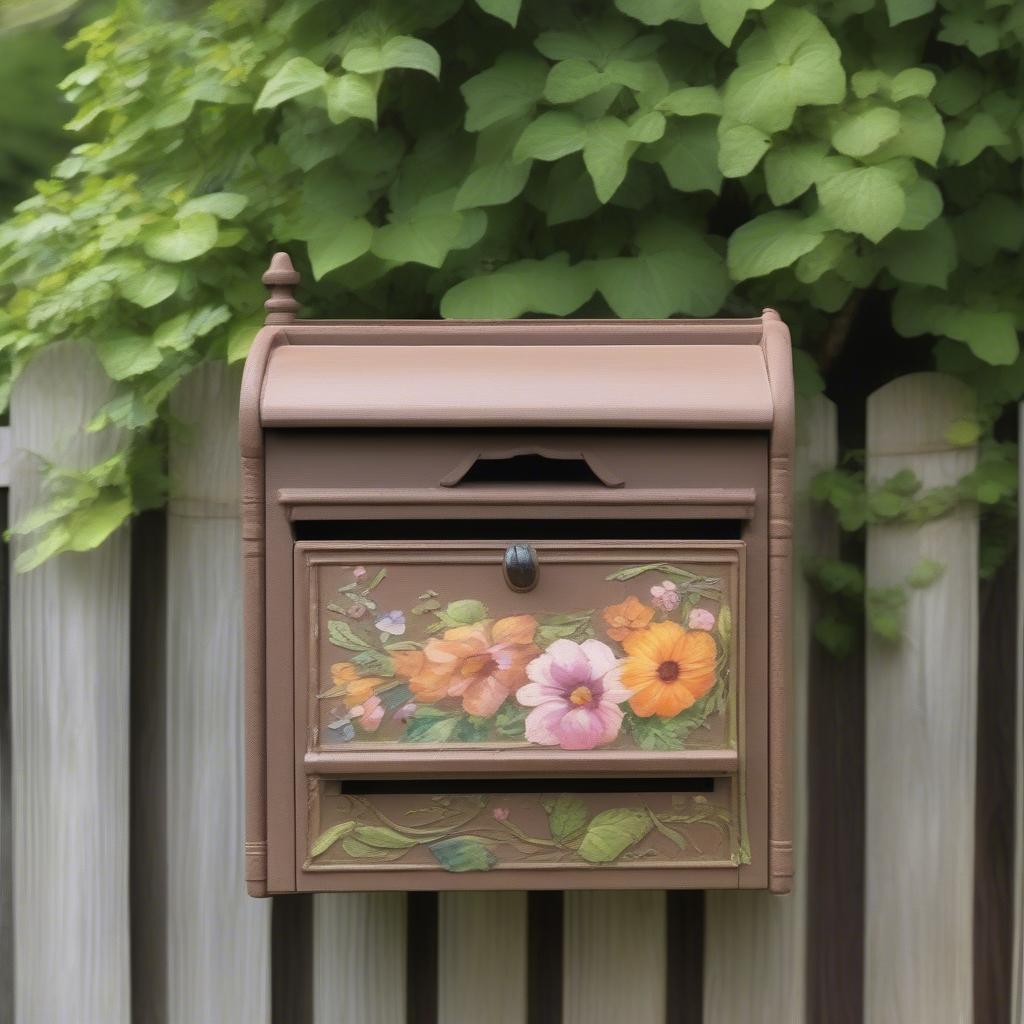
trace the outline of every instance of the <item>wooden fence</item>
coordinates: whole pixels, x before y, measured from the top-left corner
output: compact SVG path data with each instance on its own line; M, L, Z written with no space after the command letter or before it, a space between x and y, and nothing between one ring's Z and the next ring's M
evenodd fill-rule
M211 365L192 375L174 399L177 430L169 459L175 489L167 513L147 513L96 552L61 556L28 575L3 574L0 627L0 1024L619 1024L856 1024L1023 1024L1021 849L1024 744L1019 724L1021 634L1015 565L977 586L978 515L968 508L919 528L875 526L868 530L865 566L869 588L899 584L924 557L946 566L936 583L910 592L903 641L892 645L869 635L863 656L832 660L812 640L816 598L797 573L793 701L797 875L793 895L714 893L359 894L250 900L242 883L242 704L236 407L238 375ZM35 504L39 494L38 457L84 466L111 450L118 438L80 428L103 399L106 379L86 351L68 346L44 352L19 380L0 448L12 522ZM930 487L954 482L974 465L975 451L946 444L946 426L970 408L965 388L936 374L915 374L885 385L867 402L867 468L873 481L909 467ZM823 397L800 408L796 535L798 556L837 554L836 527L806 499L807 481L837 460L837 410Z

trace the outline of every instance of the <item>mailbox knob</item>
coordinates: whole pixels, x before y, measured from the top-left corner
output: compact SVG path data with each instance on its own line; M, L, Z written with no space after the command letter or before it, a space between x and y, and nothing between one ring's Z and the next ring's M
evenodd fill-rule
M503 564L505 578L508 585L512 590L519 592L525 592L534 588L537 584L539 572L539 566L536 553L532 546L522 543L508 545L505 554Z

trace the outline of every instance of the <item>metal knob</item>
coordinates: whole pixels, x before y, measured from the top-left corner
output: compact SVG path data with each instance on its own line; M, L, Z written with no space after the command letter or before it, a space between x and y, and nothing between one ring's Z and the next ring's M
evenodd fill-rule
M518 592L526 592L532 590L537 584L539 573L539 565L536 553L532 546L522 543L508 545L504 556L503 565L505 579L511 590Z

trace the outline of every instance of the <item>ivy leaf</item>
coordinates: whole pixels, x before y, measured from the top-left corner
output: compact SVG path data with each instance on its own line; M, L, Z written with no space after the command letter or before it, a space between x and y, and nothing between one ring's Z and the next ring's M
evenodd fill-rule
M973 162L986 148L1007 145L1011 140L992 115L984 111L977 111L965 122L952 125L947 131L943 153L952 164L963 165Z
M597 93L608 84L608 76L588 61L578 58L559 61L553 66L548 74L544 89L544 98L552 103L561 104L572 103Z
M946 129L941 117L930 101L918 98L912 98L899 105L900 124L898 132L875 152L873 160L878 162L896 157L913 157L933 166L937 164L946 134Z
M733 280L740 281L764 275L792 264L802 256L816 248L824 237L824 232L799 213L787 211L773 211L759 216L738 228L728 240L728 267Z
M143 243L143 249L150 257L166 262L182 262L194 259L209 251L217 242L219 230L216 218L210 213L196 212L155 228L147 235Z
M137 272L122 280L118 286L120 292L125 299L143 308L151 308L170 296L177 290L181 277L179 272L169 267L153 266Z
M485 12L505 22L514 28L518 19L522 0L476 0L479 7Z
M922 559L912 569L906 579L907 585L915 589L922 589L932 585L943 575L945 568L943 563L930 559Z
M441 303L441 316L452 319L512 319L529 312L557 316L568 316L589 299L594 292L594 280L589 269L581 264L571 265L566 253L557 253L544 260L523 260L511 263L490 273L471 278L453 286L444 296Z
M909 283L945 288L949 277L957 265L956 243L951 229L945 220L939 219L921 231L898 231L888 237L883 246L883 254L888 268L895 277Z
M467 106L465 125L466 131L477 132L503 120L522 117L532 112L543 94L549 66L542 60L529 54L510 53L501 55L492 68L469 79L460 87Z
M754 10L764 10L772 4L775 0L700 0L700 9L710 31L725 46L729 46L749 11Z
M717 195L721 186L722 174L719 168L719 147L716 121L710 117L697 117L668 126L663 144L659 150L658 161L672 187L683 192L709 191Z
M966 343L974 354L983 361L992 365L1010 365L1015 363L1020 351L1014 316L1009 312L992 312L968 309L952 309L941 320L943 334Z
M241 361L246 357L256 334L264 323L264 316L257 314L250 317L242 319L233 326L228 336L226 352L226 359L229 364Z
M950 116L958 116L976 104L985 91L985 78L974 68L960 65L943 73L937 84L933 94L934 101L939 110Z
M894 26L919 17L930 12L934 9L936 0L886 0L886 6L890 25Z
M896 103L912 97L926 98L931 94L936 85L937 79L935 73L925 68L916 67L903 69L892 80L889 91L890 98Z
M896 174L887 167L860 167L835 174L816 184L817 192L822 209L837 228L861 234L876 243L899 226L905 211L905 196Z
M422 40L407 36L394 36L381 45L356 46L346 51L342 59L342 67L347 71L368 75L399 68L423 71L438 79L440 75L440 56L434 47Z
M899 226L903 231L917 231L929 226L943 211L943 200L941 192L934 182L920 178L905 187L905 212Z
M631 140L629 128L624 122L614 117L604 117L587 125L583 150L584 164L592 179L598 199L606 204L624 180L628 168L629 158L636 149L636 143Z
M700 0L615 0L615 7L623 13L647 25L660 25L672 19L692 24L701 24L705 20L700 8Z
M230 220L235 218L245 209L249 202L249 197L240 193L230 192L216 192L194 198L185 202L177 213L180 218L196 212L209 213L223 220Z
M583 149L588 137L587 129L580 115L570 111L547 111L526 127L515 146L513 158L517 161L532 159L552 161Z
M773 148L765 158L765 179L769 197L776 206L785 205L805 193L815 182L825 167L828 148L823 142L794 142L781 148Z
M477 141L476 164L466 179L459 188L454 201L454 209L458 211L472 208L503 204L511 201L523 191L530 176L531 162L516 163L511 159L515 143L522 131L522 123L504 121L480 132Z
M977 57L983 57L999 49L1001 32L998 24L988 20L983 20L970 11L948 11L942 15L942 29L937 36L938 40L967 48Z
M151 371L160 365L164 357L150 337L134 334L122 334L112 336L102 335L95 345L96 350L104 369L110 378L117 381L124 380Z
M132 513L132 503L129 497L111 487L103 491L95 500L77 509L67 520L68 539L66 545L66 550L81 552L92 550L100 546Z
M698 87L687 87L671 92L657 104L657 109L667 114L686 117L707 114L720 115L722 111L722 101L717 89L711 86L700 86Z
M759 128L723 116L718 127L719 158L719 167L723 176L730 178L744 177L752 171L771 146L771 137Z
M426 198L410 208L394 214L390 223L375 230L370 250L381 259L402 263L413 262L439 268L452 249L467 248L479 240L486 228L486 217L480 210L455 211L452 206L457 192L453 189Z
M376 125L377 121L377 87L372 78L354 73L350 73L336 77L332 76L325 86L327 115L333 124L341 124L352 118L362 118Z
M288 61L267 81L256 102L254 110L274 108L287 100L309 92L325 85L329 77L326 71L306 57L298 56Z
M337 223L323 225L323 229L312 235L307 242L308 250L314 278L319 280L331 271L348 264L368 252L374 237L374 229L365 218L356 217L343 220Z
M608 258L593 262L597 285L615 314L623 318L666 318L679 313L695 316L709 316L721 307L729 288L728 278L722 257L701 234L680 223L666 221L641 228L635 240L639 255Z
M591 820L578 850L580 856L589 863L608 863L614 861L627 849L645 837L652 827L649 816L645 810L638 808L617 808L600 812Z
M901 119L899 113L891 107L876 106L841 118L832 132L831 139L834 148L839 152L852 157L864 157L878 149L882 144L896 135L900 128Z

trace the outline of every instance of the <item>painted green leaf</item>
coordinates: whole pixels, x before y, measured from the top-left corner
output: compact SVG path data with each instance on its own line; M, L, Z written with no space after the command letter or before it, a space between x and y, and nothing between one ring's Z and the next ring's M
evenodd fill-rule
M580 115L570 111L547 111L527 126L516 145L513 159L520 161L528 159L555 160L582 149L587 141L587 129Z
M405 741L440 743L450 741L461 716L458 712L452 713L428 705L419 707L408 723L403 737Z
M326 71L306 57L298 56L287 61L265 85L255 105L256 110L272 108L287 100L304 94L321 87L328 81L328 75Z
M422 40L409 36L393 36L382 45L358 46L346 51L342 59L342 67L347 71L368 75L398 68L424 71L437 79L440 75L440 56L434 47Z
M824 231L798 213L787 211L773 211L759 216L738 228L729 239L727 260L730 274L735 281L762 276L792 264L802 256L815 248L824 239Z
M543 260L523 260L508 264L495 271L465 280L449 289L441 301L442 317L454 319L511 319L529 312L558 316L569 316L593 295L595 285L591 269L581 264L570 265L567 254L556 253Z
M483 839L473 836L459 836L446 839L430 844L428 848L443 868L451 872L484 871L489 870L495 866L497 859Z
M367 846L386 849L409 849L417 844L417 840L403 835L391 827L358 825L354 831L354 837Z
M903 22L917 18L934 10L936 0L886 0L886 6L890 25L894 26Z
M805 193L815 182L824 168L828 147L824 142L807 141L797 142L778 148L774 148L766 155L764 167L766 186L772 202L778 206L785 205Z
M396 860L405 855L406 851L402 849L387 849L368 845L352 836L347 836L342 839L342 849L347 856L356 859L367 859L386 862Z
M623 852L646 836L652 826L647 812L638 808L609 809L599 813L591 820L578 850L580 856L590 863L608 863L617 859Z
M629 729L637 746L643 750L654 751L680 750L683 746L677 723L671 719L663 719L656 716L645 718L630 716L628 720Z
M335 124L341 124L352 118L361 118L377 124L377 84L372 78L355 73L348 73L332 78L325 85L326 107L329 119Z
M329 641L334 645L352 651L359 651L367 649L370 645L361 637L357 635L349 624L342 620L333 619L328 621L328 629Z
M218 225L216 217L207 212L196 212L153 229L146 237L143 243L144 252L153 258L166 262L183 262L197 258L213 248L218 238Z
M683 192L709 191L718 195L721 186L722 174L719 168L719 147L716 120L710 117L696 117L669 125L659 150L658 161L672 187Z
M720 115L722 111L722 101L717 89L711 86L700 86L698 87L687 87L671 92L657 104L657 109L667 114L686 117L707 114Z
M352 832L355 827L355 821L346 821L330 827L320 834L312 844L310 850L310 856L315 857L320 856L328 850L340 839Z
M479 7L485 12L504 21L511 26L515 27L519 14L522 0L476 0Z
M832 133L831 140L834 147L838 152L855 157L864 157L878 149L882 144L892 138L899 131L901 120L900 115L893 107L875 106L859 112L847 115L838 121Z
M495 717L495 731L502 738L522 739L525 731L525 720L530 710L512 703L506 702L499 710Z
M775 0L700 0L700 10L710 30L724 46L729 46L749 11L754 10L764 10L772 4Z
M874 242L878 242L899 226L905 211L905 196L896 174L887 167L860 167L838 173L817 184L817 192L822 209L836 227L863 235Z
M577 839L581 836L589 818L589 814L585 805L579 798L570 794L561 794L553 798L546 798L542 803L548 815L550 832L553 839L564 845Z
M314 278L318 280L331 271L352 262L369 251L374 235L374 229L364 217L353 217L338 222L325 224L322 229L309 238L307 244Z
M109 335L102 334L95 344L96 351L105 370L111 379L120 381L151 371L161 364L163 356L151 337L134 334Z
M126 278L119 283L119 290L124 298L143 308L151 308L170 296L177 290L181 277L178 271L170 267L150 266Z
M506 119L522 117L532 112L543 94L548 71L546 62L533 55L517 53L507 53L498 58L494 66L467 80L460 88L467 106L465 128L474 133Z
M446 618L453 623L463 625L473 625L487 618L488 614L487 606L478 600L470 599L463 599L449 603L445 610Z

